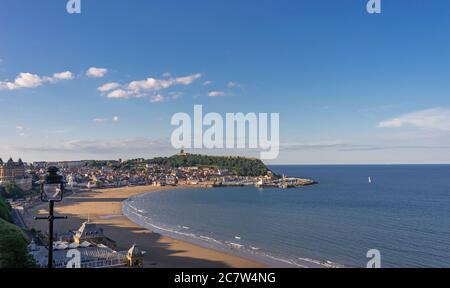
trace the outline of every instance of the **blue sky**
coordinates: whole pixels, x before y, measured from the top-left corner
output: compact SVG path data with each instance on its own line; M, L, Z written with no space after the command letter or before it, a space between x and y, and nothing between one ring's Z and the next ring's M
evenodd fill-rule
M104 159L148 157L174 154L168 141L174 128L170 124L170 119L175 112L192 113L194 104L203 104L205 112L280 112L281 155L272 163L450 163L450 2L442 0L421 1L382 0L382 15L371 15L366 12L366 0L263 1L211 0L180 1L168 0L82 0L82 15L68 15L65 10L66 0L0 0L0 153L0 158L21 157L26 161L45 160ZM152 77L157 83L137 82L145 92L141 94L125 90L110 94L122 86ZM107 83L117 83L115 89L100 93L98 88ZM141 85L164 85L157 92ZM212 154L232 153L228 151L191 151ZM250 151L238 151L243 154L253 156Z

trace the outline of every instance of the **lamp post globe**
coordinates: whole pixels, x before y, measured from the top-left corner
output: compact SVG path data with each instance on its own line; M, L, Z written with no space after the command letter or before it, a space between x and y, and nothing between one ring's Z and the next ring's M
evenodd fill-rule
M41 197L42 201L47 202L58 202L62 201L63 197L64 189L64 177L58 174L59 170L56 166L52 166L48 168L47 173L41 177Z

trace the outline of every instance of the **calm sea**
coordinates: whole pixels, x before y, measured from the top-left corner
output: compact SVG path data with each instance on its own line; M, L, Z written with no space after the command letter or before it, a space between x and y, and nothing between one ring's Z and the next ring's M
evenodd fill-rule
M365 267L368 260L366 256L368 249L378 249L381 253L382 267L450 267L450 165L396 165L390 166L271 166L275 172L292 176L310 178L320 181L319 185L295 189L258 189L254 187L174 190L148 194L130 199L124 203L124 212L136 223L167 235L206 246L266 260L274 266L288 266L293 265L314 267L315 263L328 261L350 267ZM367 180L371 176L372 184Z

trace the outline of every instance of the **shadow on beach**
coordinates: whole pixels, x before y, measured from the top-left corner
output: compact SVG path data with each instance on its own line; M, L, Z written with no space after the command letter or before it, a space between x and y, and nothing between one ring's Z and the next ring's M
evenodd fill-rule
M119 191L115 191L111 189L113 196L107 191L101 191L85 192L69 196L60 203L56 204L56 214L68 216L68 220L55 221L55 233L62 234L78 229L88 219L103 228L105 236L117 242L117 251L127 250L134 244L140 246L146 253L144 257L144 267L149 268L219 268L242 267L260 267L256 263L230 255L204 248L185 242L166 237L143 228L132 222L121 213L122 202L132 195L121 196ZM47 211L47 204L41 204L27 211L24 218L28 226L44 233L48 232L47 221L35 221L34 216L45 215Z

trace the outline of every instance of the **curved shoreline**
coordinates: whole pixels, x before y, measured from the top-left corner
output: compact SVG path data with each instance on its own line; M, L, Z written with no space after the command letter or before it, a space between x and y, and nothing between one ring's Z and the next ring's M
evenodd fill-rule
M325 264L313 259L303 259L299 258L295 262L268 254L257 251L250 251L246 246L238 245L241 247L233 247L233 243L230 243L212 238L185 232L178 231L172 228L162 227L167 225L162 223L158 224L151 221L151 219L141 214L143 213L131 204L134 200L157 192L162 194L163 190L134 195L122 202L122 212L124 216L137 225L160 234L164 236L176 239L180 241L185 241L195 245L240 257L266 265L273 268L329 268L334 266ZM196 187L179 187L182 188L192 189ZM167 190L178 190L179 188L169 189Z
M127 250L135 243L147 252L144 258L144 266L149 268L263 268L267 266L259 262L212 249L205 248L186 241L182 241L153 232L129 220L122 212L122 202L134 196L160 191L168 190L169 188L148 186L136 186L119 188L88 191L68 196L62 202L57 204L55 208L55 214L69 216L68 220L55 222L55 233L62 234L70 230L77 229L88 219L102 227L106 236L116 241L119 251ZM24 216L27 226L43 232L47 231L47 223L43 221L34 221L34 217L40 215L46 215L48 207L44 204L29 209ZM188 188L180 186L174 189Z
M149 230L167 237L197 245L206 249L210 249L240 257L266 265L272 268L299 268L299 267L283 261L280 259L273 260L269 259L265 256L255 254L251 255L247 252L234 250L231 248L227 249L220 241L210 238L201 238L205 236L197 236L194 234L185 233L167 228L165 228L160 225L147 221L149 220L146 216L139 214L139 211L134 207L130 205L128 201L137 197L143 197L154 192L149 193L145 193L141 195L134 196L122 202L122 212L124 216L137 225Z

